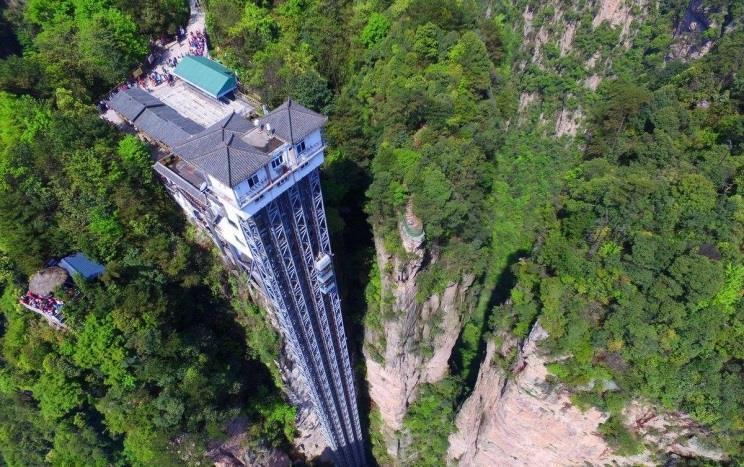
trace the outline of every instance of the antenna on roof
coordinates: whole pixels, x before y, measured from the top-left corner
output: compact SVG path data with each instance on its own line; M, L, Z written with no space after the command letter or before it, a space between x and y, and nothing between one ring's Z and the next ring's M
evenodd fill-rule
M288 97L287 106L288 118L290 137L290 145L294 145L292 126L291 113L291 109L292 101L291 97Z
M227 159L228 179L229 184L229 188L233 188L232 179L231 166L230 149L226 147Z
M261 121L257 118L256 117L253 121L254 126L257 127L259 126L260 122Z
M267 132L271 132L272 131L271 124L269 123L267 123L265 127Z

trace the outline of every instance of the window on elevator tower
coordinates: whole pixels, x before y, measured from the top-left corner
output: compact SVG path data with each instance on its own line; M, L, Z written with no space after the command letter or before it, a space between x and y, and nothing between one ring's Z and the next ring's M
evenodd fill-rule
M254 188L259 182L259 178L258 174L255 174L246 180L249 188L250 189Z
M277 169L284 164L284 156L285 155L281 154L271 160L271 165L272 169Z

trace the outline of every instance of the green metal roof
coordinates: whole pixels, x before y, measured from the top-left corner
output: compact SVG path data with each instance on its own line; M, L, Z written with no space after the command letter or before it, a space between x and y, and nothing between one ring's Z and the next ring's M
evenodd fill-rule
M211 96L217 98L219 98L233 90L237 87L237 81L234 75L229 69L218 63L201 56L197 56L187 55L181 59L174 71L174 74L189 83Z

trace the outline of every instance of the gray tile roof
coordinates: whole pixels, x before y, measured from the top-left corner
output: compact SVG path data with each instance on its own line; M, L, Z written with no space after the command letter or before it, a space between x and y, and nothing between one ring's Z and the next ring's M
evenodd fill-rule
M163 142L172 147L187 139L191 135L202 131L203 127L191 120L182 116L176 111L145 91L137 87L133 87L117 93L109 102L112 108L153 139Z
M189 138L173 148L176 155L227 185L233 187L246 179L269 162L270 155L258 148L249 144L243 140L242 136L251 131L255 131L254 126L242 116L232 113L212 126Z
M113 109L132 122L138 117L147 106L156 106L163 103L145 91L137 87L133 87L119 92L115 94L109 103Z
M327 121L327 117L313 111L290 99L288 100L265 116L260 120L263 125L270 124L276 135L287 142L297 143L309 134L324 125Z
M203 200L204 194L191 184L176 174L166 167L160 162L156 162L153 166L156 172L157 172L184 190L197 200Z
M111 107L131 122L140 130L153 139L165 143L172 148L173 153L202 173L210 175L226 185L233 188L270 162L271 152L283 143L269 134L262 131L242 116L232 113L213 125L205 129L177 112L140 88L135 87L117 93L110 101ZM306 108L290 99L261 119L260 123L265 128L268 123L273 130L274 135L284 141L297 143L309 134L325 124L327 117Z

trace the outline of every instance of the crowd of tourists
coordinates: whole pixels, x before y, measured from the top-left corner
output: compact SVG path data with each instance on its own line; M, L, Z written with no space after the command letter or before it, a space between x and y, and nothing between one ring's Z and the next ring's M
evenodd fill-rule
M168 49L155 49L150 63L161 61L160 66L156 66L148 73L141 74L136 80L132 80L123 83L111 92L107 99L100 101L97 106L100 112L104 113L110 109L106 101L111 100L116 93L135 86L139 87L150 92L156 87L166 83L171 86L175 86L176 80L173 71L183 56L186 49L182 49L182 53L176 56L177 50L168 51ZM187 39L189 48L188 55L204 56L206 53L206 38L204 30L188 31L180 26L177 34L177 38L179 45L185 39Z
M49 315L61 321L61 314L60 312L63 305L62 301L54 297L41 297L29 291L20 298L20 303L42 313Z
M191 55L204 56L206 49L206 38L205 34L201 31L195 31L197 32L191 31L189 33L189 52Z
M160 84L167 83L172 86L174 85L175 81L174 76L163 66L164 72L162 73L155 71L152 72L148 75L146 80L141 78L138 83L142 88L148 89L152 86L159 86Z

